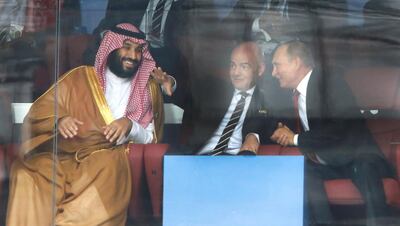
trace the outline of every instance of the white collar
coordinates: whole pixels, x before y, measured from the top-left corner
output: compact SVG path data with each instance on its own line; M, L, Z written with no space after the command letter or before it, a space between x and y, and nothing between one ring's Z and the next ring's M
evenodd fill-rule
M312 70L310 70L302 80L301 80L296 89L301 95L306 96L307 92L308 83L311 75L312 74Z
M245 91L245 92L250 95L247 96L252 96L254 92L255 88L255 86L253 86L253 87ZM235 88L234 95L235 96L242 92L244 92Z

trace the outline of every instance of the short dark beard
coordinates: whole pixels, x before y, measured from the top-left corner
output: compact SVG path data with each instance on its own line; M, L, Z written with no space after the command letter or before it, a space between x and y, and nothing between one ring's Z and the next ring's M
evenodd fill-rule
M117 76L121 78L132 78L135 76L140 64L140 61L123 57L121 57L118 53L118 49L111 52L108 58L107 64L111 72L115 74ZM123 60L131 60L134 65L131 69L125 70L124 69L122 65Z

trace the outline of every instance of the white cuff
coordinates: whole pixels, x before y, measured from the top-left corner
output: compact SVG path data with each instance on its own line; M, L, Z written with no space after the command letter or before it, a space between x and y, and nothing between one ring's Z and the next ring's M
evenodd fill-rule
M293 140L294 145L297 146L298 146L298 134L295 134Z
M132 127L128 135L128 137L135 137L137 133L137 131L140 129L137 127L141 126L136 122L137 121L131 120L132 124Z
M259 144L260 144L259 134L255 133L250 133L246 135L246 137L251 134L255 136Z
M140 124L133 120L131 120L132 124L132 126L131 130L128 135L121 143L124 143L128 141L132 141L136 143L140 143L144 144L151 143L153 139L154 126L153 123L151 123L145 128L143 128Z

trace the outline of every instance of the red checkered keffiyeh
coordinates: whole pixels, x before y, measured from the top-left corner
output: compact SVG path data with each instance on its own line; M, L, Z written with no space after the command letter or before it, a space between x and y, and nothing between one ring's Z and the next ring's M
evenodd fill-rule
M137 122L142 126L146 128L153 118L152 110L151 99L147 84L151 72L155 67L155 63L148 49L148 45L146 44L142 53L142 61L135 76L131 82L131 90L129 100L125 112L126 117ZM104 36L96 56L95 67L96 72L100 79L100 83L103 90L105 93L106 79L105 75L108 57L111 52L122 47L125 40L129 40L136 43L142 44L147 42L145 40L119 34L111 31L107 31ZM139 33L139 30L134 26L127 23L117 25L117 27L133 32Z

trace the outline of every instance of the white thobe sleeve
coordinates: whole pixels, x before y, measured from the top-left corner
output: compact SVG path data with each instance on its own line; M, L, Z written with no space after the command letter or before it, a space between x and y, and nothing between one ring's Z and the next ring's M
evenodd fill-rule
M145 128L143 128L140 124L135 121L131 120L132 122L132 128L130 132L127 137L120 142L121 144L126 142L131 141L135 143L146 144L151 143L153 140L154 125L155 124L151 123Z

